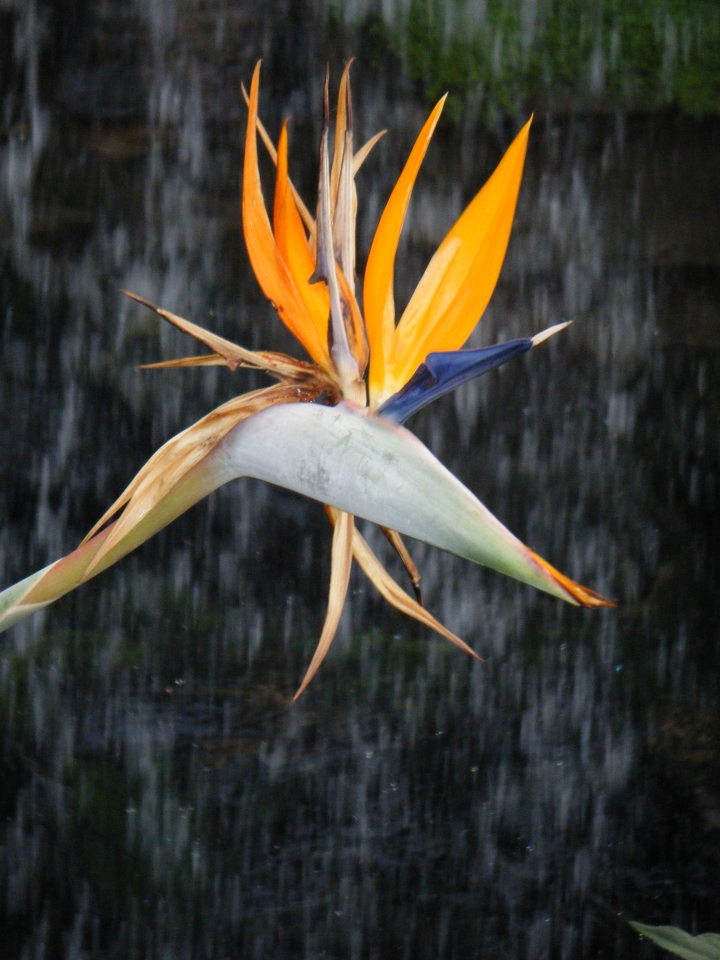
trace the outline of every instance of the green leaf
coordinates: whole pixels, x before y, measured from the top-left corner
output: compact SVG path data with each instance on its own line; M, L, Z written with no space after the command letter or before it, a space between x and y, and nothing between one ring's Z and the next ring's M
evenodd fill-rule
M710 933L693 936L674 926L650 926L634 922L629 923L637 932L651 940L657 945L688 960L720 960L720 934Z

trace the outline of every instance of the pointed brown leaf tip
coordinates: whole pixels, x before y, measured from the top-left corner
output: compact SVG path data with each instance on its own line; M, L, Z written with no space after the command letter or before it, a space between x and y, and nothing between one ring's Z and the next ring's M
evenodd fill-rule
M329 102L329 91L330 73L329 62L326 66L326 70L324 88L324 127L326 131L329 130L330 113Z
M355 220L353 206L354 186L353 182L352 143L352 134L348 128L345 135L345 144L338 185L333 224L333 246L335 259L339 262L350 289L354 293L355 253Z
M330 182L332 227L334 256L339 263L346 279L350 292L354 295L355 271L355 220L356 198L354 183L354 157L350 86L350 68L353 61L351 59L346 65L342 75L338 97L338 108L335 135L334 155ZM362 332L361 340L365 340L364 325L361 322ZM360 355L355 353L356 358L360 362ZM348 334L352 342L352 334Z
M184 368L195 366L218 366L223 365L231 367L231 369L237 369L237 364L233 366L227 359L217 354L204 355L191 357L179 358L172 360L140 365L136 368L142 370Z
M327 341L330 355L344 398L365 406L366 398L365 382L361 379L358 358L353 354L350 344L351 337L346 329L341 294L341 287L334 255L332 211L328 143L329 132L327 124L322 133L320 150L316 245L316 268L310 280L311 284L321 278L327 283L330 305Z
M328 143L328 123L327 117L321 138L319 157L319 170L318 193L316 220L316 259L315 270L307 282L311 284L323 281L329 284L329 264L328 259L332 252L328 253L328 230L325 226L330 224L331 217L330 206Z
M324 659L335 635L344 604L349 582L353 551L354 517L350 514L338 511L333 533L330 586L327 613L322 633L312 660L301 685L292 700L297 700L308 686Z
M133 293L123 289L120 289L120 293L148 308L159 314L160 308L149 301Z
M352 101L350 78L348 74L347 87L347 131L351 134L353 133L354 123ZM351 59L350 63L352 63Z
M335 122L333 157L330 176L330 186L331 216L335 217L341 169L344 155L347 129L347 88L352 60L346 64L342 74L339 86Z
M319 366L295 360L286 355L270 351L250 351L168 311L158 307L137 295L122 291L132 299L151 309L164 320L201 342L216 354L223 358L229 368L235 371L239 366L263 370L270 375L287 382L300 382L304 384L316 384L324 383L331 388L333 383ZM197 361L184 359L181 363L171 363L176 366L209 365L220 365L219 361L198 358Z
M399 611L432 629L479 662L487 662L462 640L446 628L422 606L402 589L384 568L355 526L353 533L353 555L363 571L384 598ZM326 513L331 523L335 524L340 513L336 508L325 505Z
M382 532L388 541L395 550L400 558L410 579L417 602L422 608L423 604L422 594L420 586L421 577L400 535L395 531L385 527L381 527Z
M368 140L355 154L353 161L353 175L356 175L372 150L379 140L386 134L387 130L381 130Z

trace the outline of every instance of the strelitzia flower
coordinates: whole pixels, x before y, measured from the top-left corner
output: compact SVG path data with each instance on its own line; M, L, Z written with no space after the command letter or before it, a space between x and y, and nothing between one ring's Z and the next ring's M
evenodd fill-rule
M474 656L478 656L423 607L418 573L400 536L404 534L494 569L575 605L610 606L611 602L566 577L520 542L401 423L426 403L543 342L568 324L559 324L535 336L477 350L461 349L485 309L496 284L509 238L522 173L530 122L522 128L492 175L441 243L397 324L393 292L394 261L405 214L418 171L443 107L444 97L432 111L418 137L380 219L366 264L362 313L355 294L355 174L382 133L355 153L348 65L341 78L332 162L330 158L327 79L316 219L312 217L289 179L287 126L283 124L276 150L258 117L259 63L250 88L242 192L243 231L251 264L263 292L312 359L308 362L273 352L247 350L132 294L128 294L206 346L211 353L149 365L155 367L223 366L260 369L279 382L227 402L161 446L73 553L0 593L0 631L41 608L108 568L220 485L240 476L262 479L321 501L334 528L328 608L319 643L296 696L303 692L323 660L335 634L345 600L353 557L388 602ZM354 525L356 516L379 524L404 563L416 592L413 599L387 572ZM257 157L258 130L277 166L272 227L263 200Z

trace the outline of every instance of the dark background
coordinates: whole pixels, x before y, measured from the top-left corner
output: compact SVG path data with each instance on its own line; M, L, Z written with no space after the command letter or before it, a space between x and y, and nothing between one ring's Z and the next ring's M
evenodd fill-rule
M384 605L357 570L334 648L302 701L290 704L323 625L331 534L320 505L257 482L241 481L220 490L121 564L0 637L0 953L11 958L531 958L655 957L625 922L672 923L694 932L720 929L720 717L718 711L720 408L720 148L716 4L542 2L350 4L165 0L57 3L0 1L0 571L4 587L71 550L159 444L221 402L264 381L242 370L136 371L137 364L184 355L196 346L117 293L125 287L249 347L298 350L259 292L243 249L238 202L245 115L238 87L262 56L261 114L273 136L290 114L291 175L313 205L325 62L335 84L350 54L359 141L385 126L389 132L358 177L361 269L379 214L436 93L452 94L414 193L398 258L395 292L401 309L444 233L487 177L526 115L536 112L514 230L500 284L471 342L480 346L575 320L563 337L423 410L409 425L511 530L567 574L619 600L618 611L581 611L420 544L411 543L429 608L489 661L480 665ZM371 543L401 577L376 530L367 529Z

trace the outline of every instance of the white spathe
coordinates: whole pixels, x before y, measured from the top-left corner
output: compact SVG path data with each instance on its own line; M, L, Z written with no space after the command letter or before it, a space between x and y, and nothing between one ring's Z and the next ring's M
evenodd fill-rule
M407 429L361 408L344 403L331 407L318 404L284 404L270 407L233 428L216 450L217 466L226 480L245 475L271 482L491 568L577 605L577 601L534 560L525 546L497 520L477 498Z
M577 600L536 561L530 551L492 515L474 495L408 430L367 410L345 403L333 407L310 403L288 403L272 406L238 424L135 522L94 567L90 565L112 528L105 528L71 554L0 593L0 632L111 566L218 487L241 476L265 480L494 569L577 606Z

